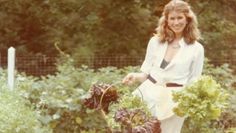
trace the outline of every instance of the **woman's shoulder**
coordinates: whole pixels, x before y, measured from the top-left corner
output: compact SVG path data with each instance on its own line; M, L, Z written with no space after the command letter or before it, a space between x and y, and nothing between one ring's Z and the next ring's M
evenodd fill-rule
M200 42L196 41L192 44L192 49L191 47L192 51L191 49L192 52L195 56L204 55L204 48L202 44Z
M158 35L155 34L150 38L149 43L151 43L153 45L160 45L161 43L159 38Z
M198 50L204 50L204 48L202 44L200 42L196 41L192 44L188 46L191 46L193 49Z
M198 48L200 50L204 50L204 48L202 44L200 42L196 41L195 42L196 48Z

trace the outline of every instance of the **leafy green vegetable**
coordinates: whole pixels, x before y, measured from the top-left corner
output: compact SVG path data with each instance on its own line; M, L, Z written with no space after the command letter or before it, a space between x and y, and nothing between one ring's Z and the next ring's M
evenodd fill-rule
M178 106L174 108L174 111L177 115L182 116L186 116L197 122L204 122L212 120L214 120L220 117L222 111L227 107L229 95L226 90L222 89L221 87L212 77L208 76L201 76L200 79L195 82L194 82L185 88L181 91L175 92L173 94L173 100L177 102L178 102Z

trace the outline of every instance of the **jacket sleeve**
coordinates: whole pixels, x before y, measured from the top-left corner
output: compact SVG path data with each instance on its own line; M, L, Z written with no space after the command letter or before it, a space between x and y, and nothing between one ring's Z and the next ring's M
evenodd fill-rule
M156 45L156 38L154 37L152 37L149 41L146 51L145 59L144 60L141 66L141 71L144 73L149 74L151 69L153 65L154 55L154 45Z
M200 43L197 48L197 50L194 56L194 59L191 65L190 70L191 74L190 72L190 77L188 81L188 84L196 80L201 76L203 68L204 60L204 49L202 45Z

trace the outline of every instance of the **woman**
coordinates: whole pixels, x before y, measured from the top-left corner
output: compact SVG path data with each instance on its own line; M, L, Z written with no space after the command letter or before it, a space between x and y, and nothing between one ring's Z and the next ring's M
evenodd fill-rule
M165 7L162 16L159 21L159 25L157 29L157 34L152 37L149 42L147 48L145 59L141 67L141 73L130 73L123 79L123 83L130 85L137 81L143 82L132 94L139 96L147 103L152 115L156 116L161 122L162 133L180 133L184 120L184 118L176 116L172 110L175 105L177 104L172 101L172 91L178 91L188 84L195 80L201 75L203 67L204 54L204 50L202 45L197 41L200 37L200 33L197 27L197 20L195 15L191 9L188 3L180 0L171 0Z

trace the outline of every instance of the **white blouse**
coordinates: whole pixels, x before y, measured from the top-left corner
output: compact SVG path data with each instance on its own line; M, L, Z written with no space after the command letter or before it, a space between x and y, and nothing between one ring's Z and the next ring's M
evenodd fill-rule
M180 47L179 51L176 54L170 62L164 69L160 68L161 63L164 58L167 49L168 43L160 43L157 36L153 36L149 41L147 48L146 53L145 59L141 67L141 71L147 74L149 74L160 84L164 84L168 82L181 84L185 85L195 80L201 75L203 67L204 59L204 48L199 42L195 41L195 43L190 45L186 44L186 43L183 38L179 41Z

